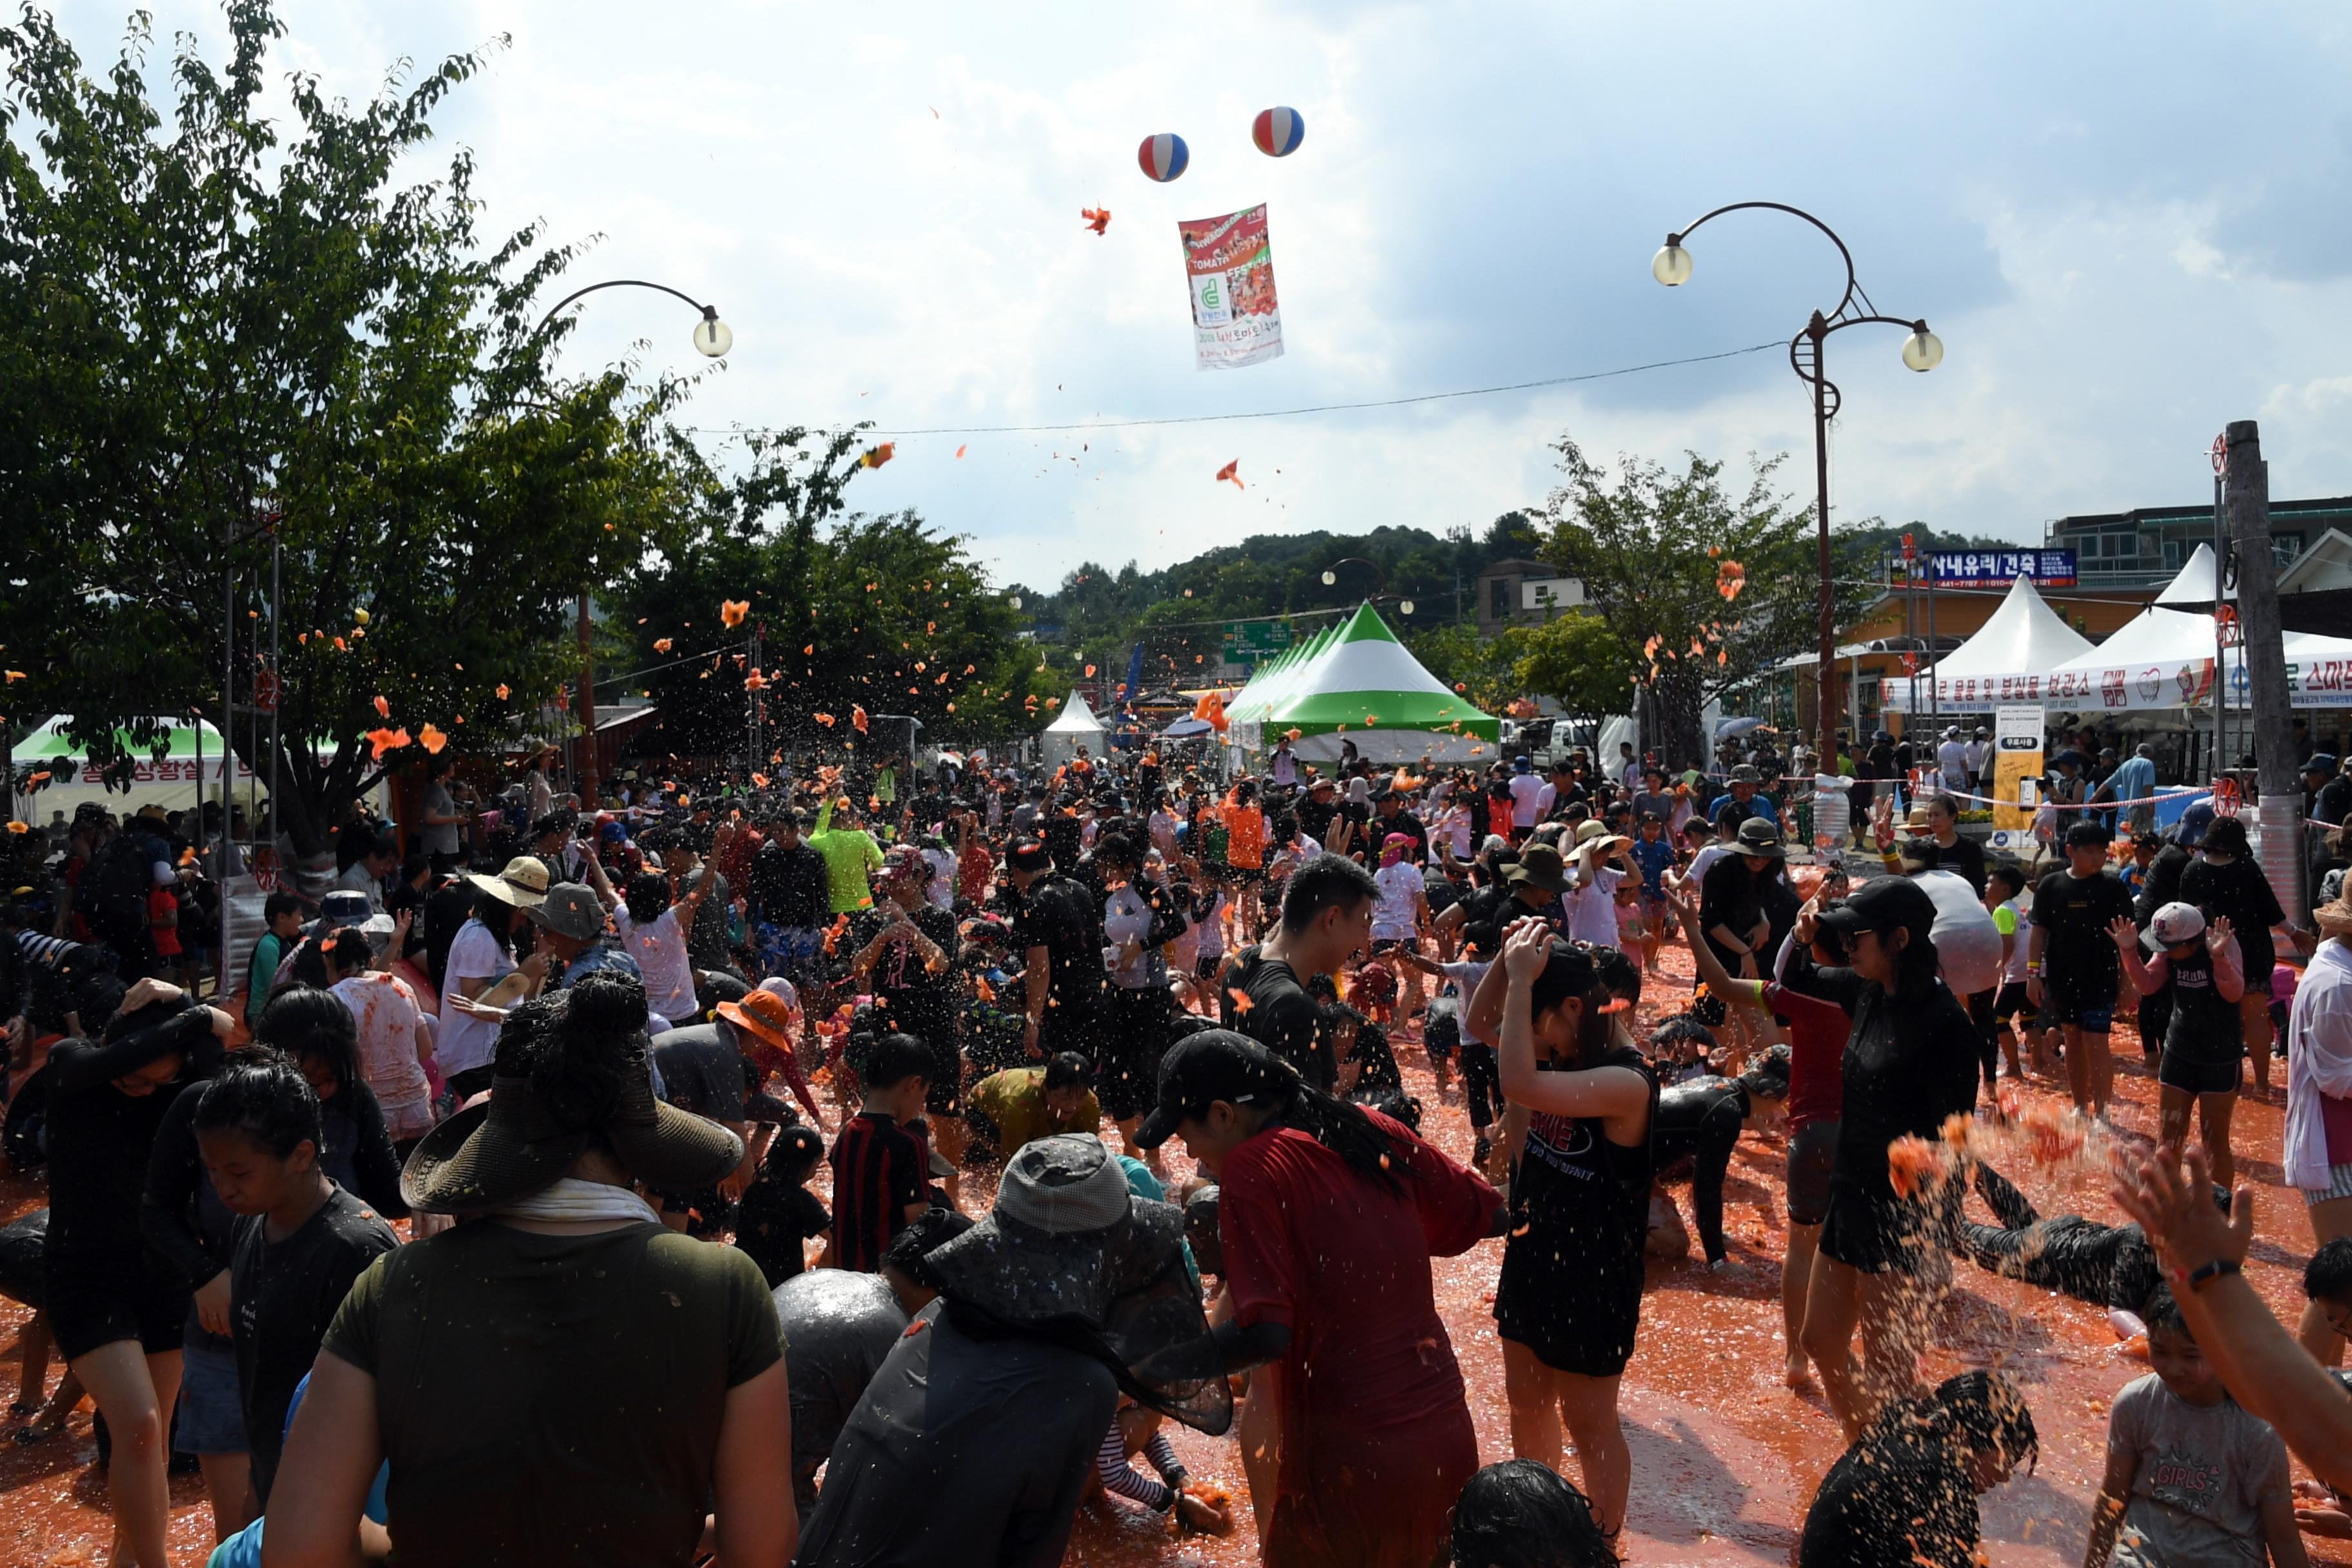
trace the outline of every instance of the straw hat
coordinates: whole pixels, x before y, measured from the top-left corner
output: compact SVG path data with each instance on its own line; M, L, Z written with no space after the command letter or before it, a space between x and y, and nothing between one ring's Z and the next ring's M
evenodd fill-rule
M536 857L518 856L509 860L501 872L493 878L468 872L465 879L476 888L514 906L528 909L541 903L546 897L549 886L549 876L546 865Z

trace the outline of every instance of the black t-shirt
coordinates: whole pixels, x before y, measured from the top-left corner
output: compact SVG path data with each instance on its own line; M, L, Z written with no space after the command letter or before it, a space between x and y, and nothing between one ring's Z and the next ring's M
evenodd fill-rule
M2168 988L2173 1006L2162 1044L2165 1052L2181 1061L2232 1068L2244 1054L2238 1003L2223 998L2214 985L2215 959L2200 936L2193 954L2186 959L2167 957ZM2258 994L2266 994L2257 990L2249 976L2247 992Z
M1410 858L1417 861L1426 858L1428 847L1429 832L1419 816L1408 808L1384 819L1377 817L1370 825L1374 839L1370 848L1376 852L1383 847L1386 837L1391 834L1402 834L1415 840L1415 847L1410 853Z
M1300 798L1295 805L1295 814L1300 831L1319 846L1323 843L1339 811L1336 802L1319 801L1310 795Z
M1287 963L1266 957L1255 943L1241 951L1225 979L1226 992L1219 1000L1223 1026L1248 1036L1296 1067L1312 1086L1328 1092L1336 1083L1337 1065L1330 1040L1321 1027L1322 1013Z
M1967 835L1959 835L1953 845L1946 847L1925 836L1915 838L1906 847L1909 854L1916 856L1925 854L1930 868L1951 871L1963 877L1981 900L1987 886L1987 864L1983 847Z
M845 1123L829 1155L835 1174L833 1193L835 1209L835 1261L837 1267L863 1272L875 1272L890 1241L906 1226L905 1207L923 1201L928 1173L922 1147L893 1117L878 1111L863 1111Z
M826 863L822 854L803 840L789 849L771 839L753 858L749 877L748 902L753 920L791 929L814 928L828 924L832 910Z
M744 1081L740 1051L719 1024L710 1023L667 1030L653 1038L650 1054L659 1074L667 1100L677 1108L712 1120L741 1123L744 1120Z
M141 1226L145 1182L159 1127L192 1075L141 1097L123 1094L111 1082L173 1050L188 1051L210 1037L209 1011L192 1005L169 1020L102 1044L80 1039L63 1039L52 1046L45 1073L48 1130L48 1181L51 1212L47 1251L54 1279L60 1265L71 1265L77 1278L91 1269L111 1275L138 1270L148 1254Z
M1790 989L1836 1003L1853 1021L1842 1061L1843 1100L1832 1171L1832 1184L1853 1187L1883 1205L1896 1201L1888 1171L1887 1147L1906 1134L1934 1140L1948 1116L1971 1110L1976 1096L1979 1037L1965 1008L1940 980L1930 980L1923 991L1894 994L1846 968L1817 969L1801 954L1790 966Z
M2352 776L2340 775L2326 782L2316 794L2310 813L2315 819L2331 826L2342 826L2348 815L2352 815Z
M762 1174L747 1187L737 1208L734 1244L756 1261L772 1289L802 1272L805 1267L804 1240L822 1235L833 1223L820 1200L804 1187Z
M470 917L475 900L475 889L462 879L454 879L425 896L422 920L428 974L437 993L445 987L448 953L457 933Z
M1057 872L1038 879L1020 900L1015 917L1015 944L1024 950L1045 947L1050 961L1049 996L1055 1007L1089 1014L1100 1001L1105 973L1101 952L1104 942L1099 900L1075 880Z
M2145 931L2152 921L2155 911L2165 904L2178 899L2181 876L2194 859L2189 851L2174 843L2167 843L2159 851L2143 877L2133 911L2136 923Z
M288 1406L297 1385L310 1370L325 1335L352 1285L376 1258L398 1246L398 1237L369 1206L338 1186L319 1210L289 1237L274 1244L266 1239L266 1216L247 1216L238 1221L232 1269L232 1334L236 1351L241 1400L256 1494L267 1503L280 1454Z
M1888 1427L1906 1419L1904 1411L1890 1413L1837 1461L1823 1481L1808 1513L1798 1554L1799 1568L1972 1568L1980 1531L1978 1504L1962 1454L1941 1439L1909 1440Z
M2108 929L2116 918L2133 915L2130 891L2116 878L2104 872L2091 879L2075 878L2070 869L2063 868L2046 874L2036 887L2032 914L2033 923L2048 931L2043 949L2044 982L2064 995L2087 1002L2113 997L2119 971L2117 952Z
M2200 907L2209 920L2226 918L2231 922L2240 950L2248 991L2267 987L2275 955L2272 927L2286 918L2258 864L2242 855L2222 865L2201 859L2189 864L2182 872L2179 897Z

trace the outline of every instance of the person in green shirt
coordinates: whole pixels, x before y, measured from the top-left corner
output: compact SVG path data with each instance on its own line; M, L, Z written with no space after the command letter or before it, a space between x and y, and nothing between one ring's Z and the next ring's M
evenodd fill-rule
M301 904L291 891L271 892L265 902L264 912L267 930L257 942L249 963L247 1010L249 1016L257 1016L271 994L274 979L287 953L299 944L301 921Z
M872 907L869 874L882 865L885 857L872 836L857 825L855 808L845 796L828 800L819 810L814 830L807 837L807 842L822 855L827 867L830 900L833 912L839 916ZM837 819L845 826L833 826Z
M973 1138L972 1153L990 1162L1005 1160L1034 1140L1060 1134L1094 1132L1100 1127L1101 1105L1087 1085L1093 1073L1086 1058L1073 1051L1055 1055L1043 1068L1005 1068L980 1080L967 1096L966 1119Z

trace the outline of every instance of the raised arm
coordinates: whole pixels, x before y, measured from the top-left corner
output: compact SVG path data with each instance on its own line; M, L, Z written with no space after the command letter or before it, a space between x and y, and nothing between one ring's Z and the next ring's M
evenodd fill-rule
M1601 1118L1607 1121L1629 1121L1647 1111L1649 1090L1643 1077L1627 1068L1607 1067L1570 1072L1539 1072L1536 1066L1531 988L1549 959L1553 934L1541 921L1527 921L1513 929L1496 970L1507 974L1498 1054L1502 1089L1512 1101L1536 1110L1580 1118Z

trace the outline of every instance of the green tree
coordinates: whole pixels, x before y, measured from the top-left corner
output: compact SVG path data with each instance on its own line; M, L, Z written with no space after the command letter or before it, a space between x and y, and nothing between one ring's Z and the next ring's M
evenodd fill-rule
M1633 650L1606 621L1596 615L1570 611L1540 625L1515 630L1513 634L1523 651L1511 667L1518 689L1552 698L1570 720L1597 724L1610 713L1627 711L1641 669Z
M377 756L370 728L439 729L457 750L496 748L554 697L570 664L564 636L574 595L604 586L716 502L713 482L667 423L687 386L619 367L564 380L551 366L571 322L540 328L538 297L574 257L527 227L494 240L478 232L472 155L457 151L439 178L402 184L394 168L428 139L435 110L485 64L481 52L456 56L357 106L324 96L314 76L293 77L289 121L264 118L264 52L283 29L268 0L228 0L229 57L217 67L184 37L173 58L168 106L150 101L143 64L153 39L142 14L111 67L94 76L42 12L0 30L0 489L10 500L0 542L9 662L30 675L10 696L26 711L65 712L95 763L119 776L163 724L194 712L222 725L257 773L270 771L244 724L223 723L224 617L239 629L230 688L245 702L268 639L272 539L281 547L282 731L277 820L301 852L320 851L348 803L416 746Z
M1650 739L1677 766L1705 759L1699 716L1708 699L1752 679L1814 643L1818 576L1810 510L1793 507L1772 488L1780 458L1754 461L1747 488L1735 493L1723 484L1721 464L1691 452L1680 470L1634 457L1622 457L1613 474L1592 462L1570 436L1554 443L1565 480L1549 496L1542 515L1548 528L1546 556L1582 581L1594 615L1639 661L1633 673L1653 699L1665 733ZM1841 617L1859 608L1864 591L1841 589Z

